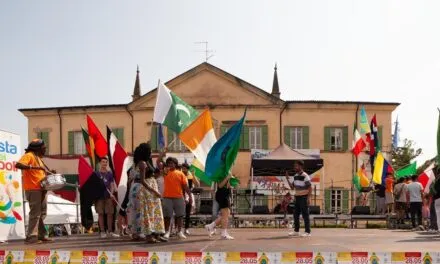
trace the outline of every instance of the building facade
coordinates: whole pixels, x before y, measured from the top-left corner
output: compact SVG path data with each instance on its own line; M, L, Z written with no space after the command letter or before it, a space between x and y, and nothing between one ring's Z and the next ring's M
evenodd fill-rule
M319 150L325 169L325 179L320 182L319 188L323 190L330 188L337 191L326 192L325 197L318 197L330 201L322 204L329 211L337 211L339 203L331 201L348 195L346 191L350 190L355 163L350 150L352 144L354 124L358 124L359 109L363 106L370 115L377 114L379 140L384 152L390 151L391 141L391 114L399 104L391 103L344 101L305 101L281 100L276 67L274 72L272 92L269 93L227 72L208 63L203 63L166 82L167 87L197 110L201 111L206 108L211 109L216 134L218 138L229 126L241 118L246 107L247 116L242 135L240 151L232 173L241 179L241 187L245 188L249 186L251 159L251 149L271 150L284 143L295 149L310 149ZM151 140L154 149L157 150L157 125L152 122L154 108L156 101L156 88L142 95L140 86L139 71L137 72L132 101L126 104L54 107L50 108L33 108L19 109L28 119L28 138L40 137L44 139L48 144L47 154L54 158L75 157L86 153L80 126L86 127L86 115L90 115L104 134L106 125L110 126L128 153L132 152L139 143ZM185 147L178 139L176 133L165 131L169 152L179 153L187 151ZM64 173L76 173L76 164L72 163L71 167L66 165L60 170Z

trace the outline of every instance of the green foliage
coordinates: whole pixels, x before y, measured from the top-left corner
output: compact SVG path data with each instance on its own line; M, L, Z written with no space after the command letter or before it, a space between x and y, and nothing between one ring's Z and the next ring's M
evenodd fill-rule
M391 153L392 160L392 164L394 169L397 170L406 166L410 164L412 160L419 156L419 155L423 153L421 148L416 148L414 141L408 139L404 139L403 144L403 146L399 147L393 149Z

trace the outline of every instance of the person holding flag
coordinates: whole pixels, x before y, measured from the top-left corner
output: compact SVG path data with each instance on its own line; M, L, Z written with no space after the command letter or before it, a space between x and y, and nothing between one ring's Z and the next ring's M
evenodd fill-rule
M210 224L206 225L205 227L209 233L210 238L215 232L215 227L220 224L223 228L221 235L222 238L228 240L233 240L234 238L228 234L227 229L229 222L229 218L231 211L230 209L231 205L230 201L231 191L230 178L233 176L230 174L221 181L218 185L217 190L215 194L215 199L219 206L220 214L215 221Z
M105 188L100 189L99 198L95 203L95 209L98 216L98 221L101 234L101 238L106 238L105 225L104 215L108 216L107 217L107 226L108 232L110 236L116 238L120 236L113 232L113 224L114 220L113 215L114 215L115 207L112 200L116 200L115 196L116 190L116 184L114 179L113 174L108 168L108 157L102 157L99 163L100 167L99 171L95 171L91 177L97 176L103 183Z

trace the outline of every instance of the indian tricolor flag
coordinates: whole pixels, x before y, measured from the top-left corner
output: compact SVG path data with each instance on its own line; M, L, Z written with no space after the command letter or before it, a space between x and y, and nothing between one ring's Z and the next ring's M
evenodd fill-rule
M363 139L359 133L357 129L355 129L354 132L354 137L352 145L352 153L356 156L357 156L365 149L366 145L365 141Z
M183 131L178 135L181 141L195 156L200 162L204 166L209 152L212 147L217 141L214 131L210 111L207 109L202 113Z

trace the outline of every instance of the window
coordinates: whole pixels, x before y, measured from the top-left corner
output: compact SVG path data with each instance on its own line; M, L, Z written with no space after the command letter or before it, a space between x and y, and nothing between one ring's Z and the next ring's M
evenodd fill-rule
M83 135L81 131L69 131L68 138L69 155L70 154L79 155L85 154L87 153L84 141Z
M262 143L262 127L249 127L249 145L250 149L261 149L263 148Z
M330 150L335 151L339 151L343 149L343 143L342 145L343 135L343 129L341 128L333 128L331 129L330 130Z
M45 144L46 148L46 154L50 154L50 150L49 146L50 148L49 141L49 132L47 131L40 131L35 134L37 134L36 137L43 140Z
M177 134L177 133L170 131L168 131L168 148L170 151L179 152L184 152L187 150L185 145L182 143Z
M331 190L331 213L342 213L342 190Z
M301 127L291 127L290 130L290 147L294 149L303 149L303 128Z

